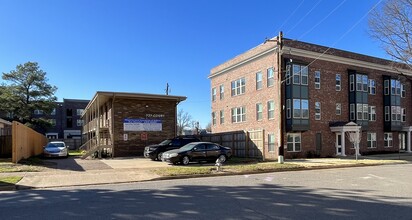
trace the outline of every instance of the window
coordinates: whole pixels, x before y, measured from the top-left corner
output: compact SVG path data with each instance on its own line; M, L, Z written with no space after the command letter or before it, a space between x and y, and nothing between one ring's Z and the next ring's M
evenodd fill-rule
M245 78L242 78L231 82L231 95L234 96L240 95L245 93Z
M268 104L268 119L273 119L274 117L274 112L275 108L274 101L268 101L267 106Z
M256 106L256 120L260 121L261 120L263 119L263 105L261 103L257 103Z
M212 102L216 101L216 88L212 88Z
M341 75L340 74L336 74L336 91L341 91Z
M370 148L376 148L376 133L369 133L368 131L367 136L367 147Z
M77 119L77 124L78 128L79 126L83 126L83 120L81 119Z
M42 115L43 114L43 110L40 110L36 109L35 111L34 109L34 114L37 115Z
M385 116L385 121L390 121L390 106L385 106L384 114Z
M336 112L335 110L336 115L341 115L341 103L336 103Z
M348 84L350 84L349 88L350 86L350 91L354 91L354 75L350 75L349 80L350 78L350 83Z
M376 106L369 106L368 108L369 108L368 110L369 114L369 118L368 116L369 121L376 121Z
M369 95L370 94L375 95L376 93L376 84L375 80L371 79L369 79L368 88Z
M391 120L394 121L401 121L401 107L399 106L391 106ZM390 106L385 106L385 108L388 107Z
M49 119L49 123L53 126L56 126L56 119Z
M242 122L246 121L246 111L245 107L239 107L235 108L232 108L232 123L235 123Z
M224 98L224 85L220 85L220 100L223 100Z
M356 91L363 91L362 82L362 75L360 74L356 74Z
M83 114L84 110L85 109L78 109L76 110L77 116L81 116Z
M320 89L320 71L315 71L315 89Z
M406 97L405 85L403 84L401 84L401 96L402 98Z
M293 99L293 118L298 118L307 119L309 116L309 105L308 100L304 99Z
M293 64L293 84L301 85L300 84L300 74L301 66L296 64Z
M308 67L306 66L302 66L301 69L301 85L308 85Z
M362 75L362 86L363 90L361 91L368 92L368 76L366 75Z
M267 68L267 87L270 87L274 85L274 73L273 68L269 68L268 70Z
M321 118L321 103L319 102L315 102L315 120L320 120Z
M268 134L268 150L269 152L273 152L275 149L275 135L273 134Z
M299 133L288 133L287 136L287 151L292 152L297 152L301 151L301 134Z
M258 90L262 89L263 85L263 79L262 74L263 73L259 72L257 73L256 74L256 90Z
M391 80L390 84L391 90L391 95L401 95L401 84L399 80L391 79L390 82Z
M363 104L363 120L368 120L369 112L368 113L369 108L368 110L368 104Z
M56 115L56 108L53 108L52 113L51 111L51 115Z
M214 112L212 112L212 125L216 125L216 113Z
M292 70L293 74L292 76L293 80L293 84L300 85L308 85L308 67L306 66L295 64L292 65ZM289 78L288 71L287 72L287 78ZM288 85L288 80L287 83Z
M220 110L220 124L224 124L224 110Z
M286 101L286 116L289 120L291 117L291 101L292 100L288 99Z
M350 120L355 120L355 104L350 104Z
M357 120L363 120L363 104L356 104L357 108L356 107L357 115Z
M406 122L406 108L403 108L401 109L402 113L402 120L400 121L405 122Z
M392 147L393 141L392 137L392 133L384 133L384 147Z
M286 85L289 85L291 81L291 65L287 65L286 68L286 76L285 74Z
M389 90L390 92L389 87L389 80L384 80L384 95L389 95Z

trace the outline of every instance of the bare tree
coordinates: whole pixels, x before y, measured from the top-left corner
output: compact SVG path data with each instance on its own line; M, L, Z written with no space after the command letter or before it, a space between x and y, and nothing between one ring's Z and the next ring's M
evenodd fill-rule
M177 131L179 135L183 134L183 129L186 127L190 127L192 123L192 117L188 112L184 112L183 108L178 111L177 118Z
M386 0L382 7L373 9L369 16L369 24L371 36L381 42L383 48L386 52L389 55L396 61L407 64L412 69L412 46L411 42L412 22L412 0Z
M212 128L211 130L212 126L211 122L209 122L206 126L206 131L208 132L212 132Z

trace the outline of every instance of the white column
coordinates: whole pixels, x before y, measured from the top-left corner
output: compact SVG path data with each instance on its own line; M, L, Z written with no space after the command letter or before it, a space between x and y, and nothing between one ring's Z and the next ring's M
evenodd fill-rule
M341 145L342 151L341 149L342 153L342 156L346 156L345 151L345 131L342 131L341 140L342 138L341 144L342 142L342 147Z
M338 140L339 142L338 137L339 133L337 131L335 134L335 141L336 155L340 155L338 151Z
M411 149L411 133L410 129L407 133L408 137L407 135L407 152L412 152Z

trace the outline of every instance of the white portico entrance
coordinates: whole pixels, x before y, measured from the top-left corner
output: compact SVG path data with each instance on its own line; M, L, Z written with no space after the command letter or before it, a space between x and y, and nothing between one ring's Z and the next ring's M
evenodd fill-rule
M411 138L412 126L406 126L401 129L403 130L401 131L406 132L406 152L412 152L411 142Z
M345 139L347 131L348 132L360 132L361 130L361 126L358 126L356 123L352 122L337 122L330 125L330 130L336 134L335 148L336 146L336 155L345 156L346 156L345 150L346 148Z

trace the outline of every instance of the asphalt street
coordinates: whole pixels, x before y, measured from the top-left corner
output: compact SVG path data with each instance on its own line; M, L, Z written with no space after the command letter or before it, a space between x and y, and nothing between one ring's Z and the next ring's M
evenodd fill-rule
M123 184L80 187L54 188L31 190L0 192L0 219L184 219L407 219L412 220L412 164L395 165L283 172L249 175L170 180Z

